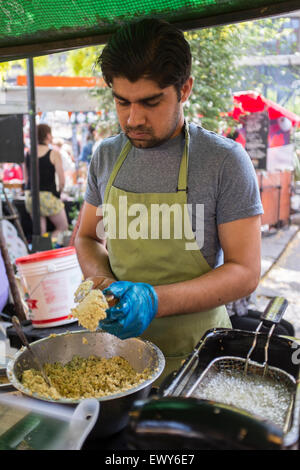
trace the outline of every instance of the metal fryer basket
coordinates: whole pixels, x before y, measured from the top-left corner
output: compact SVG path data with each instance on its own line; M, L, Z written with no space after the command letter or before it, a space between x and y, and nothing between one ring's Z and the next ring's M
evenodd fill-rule
M271 385L276 383L280 384L281 389L286 391L286 407L284 415L282 418L282 423L273 423L281 426L285 434L290 427L295 394L296 381L293 376L278 368L274 367L267 367L267 370L260 364L249 360L247 364L247 375L249 378L258 376L262 377L264 381L268 381ZM201 388L205 391L205 386L223 372L238 372L242 381L245 374L245 359L237 357L219 357L211 362L209 366L192 385L185 394L186 397L201 397ZM233 406L239 407L230 396L222 399L223 402ZM247 405L245 405L245 409L247 410ZM267 416L267 410L265 410Z
M246 383L246 379L261 377L264 379L260 382L263 387L270 383L273 390L276 384L280 385L282 392L286 394L286 399L287 407L284 420L281 424L285 433L288 429L290 424L291 411L293 407L293 400L296 381L291 375L277 367L270 367L268 363L268 353L270 341L272 335L276 324L280 321L288 305L286 299L280 297L276 297L270 301L267 307L261 316L261 321L254 335L254 339L246 357L244 358L240 357L224 356L213 360L204 371L187 391L186 396L192 396L195 391L205 388L203 382L205 380L207 385L211 380L219 376L225 371L232 375L235 374L238 384ZM272 325L268 333L264 349L264 361L262 364L249 360L256 346L257 342L257 336L262 326L267 319L267 326ZM224 398L225 403L236 405L232 392L228 396ZM212 399L216 400L218 390L212 394ZM255 383L250 381L247 385L249 391L249 386L253 387ZM275 404L270 405L274 409ZM247 401L244 406L247 407ZM226 374L221 377L226 377Z
M265 374L264 369L261 364L257 363L254 361L249 361L248 364L247 374L257 375L270 378L275 381L282 381L288 386L292 385L293 389L296 383L295 378L286 372L276 367L267 367ZM231 371L236 370L244 372L245 364L245 359L237 357L228 357L220 357L216 359L211 362L209 368L211 372L214 368L218 372L226 370L230 370ZM208 369L206 369L200 377L202 378L209 373ZM193 389L195 388L196 384L193 384Z
M244 368L246 359L255 336L256 342L256 347L252 352L253 360L248 360L248 372L260 375L267 374L266 376L278 381L279 377L287 385L291 399L283 434L283 448L290 448L298 443L299 435L300 391L300 367L299 362L293 362L293 356L297 343L295 339L282 336L274 335L270 338L270 344L267 349L268 355L268 367L264 368L266 356L266 347L269 335L263 331L256 333L242 330L217 328L208 331L199 342L192 353L179 370L169 376L160 389L160 394L165 400L188 398L199 383L211 368L211 373L215 373L222 368ZM218 406L218 402L199 400L199 413L201 413L201 403L205 402L214 409ZM237 412L237 408L224 405ZM224 443L227 437L224 433Z

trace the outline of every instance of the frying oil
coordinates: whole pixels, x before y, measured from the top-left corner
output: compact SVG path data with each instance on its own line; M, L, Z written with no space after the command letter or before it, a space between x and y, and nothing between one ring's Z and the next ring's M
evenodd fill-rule
M247 411L252 414L264 419L268 420L283 428L285 423L287 412L292 398L290 389L285 383L277 381L269 377L264 377L254 374L248 373L246 376L242 370L221 370L219 371L210 371L200 384L193 392L192 396L203 399L210 400L234 406Z

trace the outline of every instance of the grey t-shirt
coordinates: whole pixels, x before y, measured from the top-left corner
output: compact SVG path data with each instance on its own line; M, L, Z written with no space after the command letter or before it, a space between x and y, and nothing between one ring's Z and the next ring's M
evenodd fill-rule
M187 201L193 209L196 204L204 204L204 210L203 233L201 245L201 251L208 264L213 268L222 263L222 252L218 236L217 225L263 213L256 175L251 159L240 144L190 123L189 127L190 137L188 175L188 194ZM184 134L180 135L155 148L143 149L131 148L114 181L114 186L125 191L144 193L175 192L177 188L179 169L185 141ZM90 164L85 200L90 204L99 207L103 202L104 194L109 176L123 147L127 141L126 135L122 133L103 140L96 150ZM196 210L192 209L190 213L193 231L197 230Z

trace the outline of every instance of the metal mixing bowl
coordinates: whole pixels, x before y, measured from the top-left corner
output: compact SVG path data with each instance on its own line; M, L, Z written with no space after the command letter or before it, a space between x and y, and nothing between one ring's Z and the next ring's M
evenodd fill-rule
M100 406L99 418L92 434L96 437L103 437L116 433L125 427L129 419L128 414L135 400L145 398L149 395L152 383L161 375L165 365L165 359L159 348L150 342L137 338L132 338L125 340L121 340L114 336L104 332L75 331L51 336L31 343L31 347L38 356L42 363L50 363L59 362L66 365L75 355L86 358L91 355L108 358L115 356L121 356L126 359L137 372L141 372L148 367L152 373L149 378L137 386L126 391L99 398ZM7 366L7 375L12 385L21 392L32 397L49 402L77 405L81 400L77 400L68 398L56 400L46 398L30 391L21 384L22 371L32 368L37 368L27 348L21 348ZM83 338L86 338L87 342L83 343Z

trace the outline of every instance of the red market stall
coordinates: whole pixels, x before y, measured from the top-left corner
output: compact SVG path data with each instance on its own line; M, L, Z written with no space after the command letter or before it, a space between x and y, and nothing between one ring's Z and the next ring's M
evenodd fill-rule
M261 224L272 226L281 226L289 223L290 215L290 199L293 180L294 160L294 145L291 138L293 130L300 127L300 117L272 101L253 91L247 91L234 94L234 109L228 114L241 124L233 137L244 146L250 156L256 170L264 211Z

